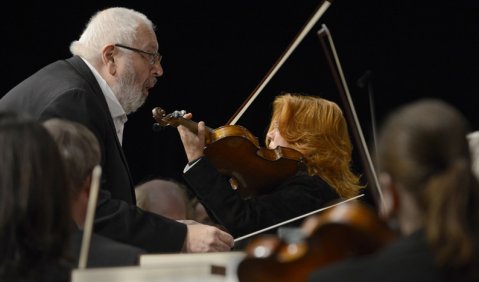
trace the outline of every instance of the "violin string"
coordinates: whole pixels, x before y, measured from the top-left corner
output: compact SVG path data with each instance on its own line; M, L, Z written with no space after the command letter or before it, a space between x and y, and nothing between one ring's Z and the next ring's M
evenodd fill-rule
M339 205L350 201L355 200L365 195L361 194L354 197L345 200L335 204L325 207L316 210L299 216L282 222L265 228L251 233L234 239L234 243L250 237L269 230L297 220L314 214L334 207Z

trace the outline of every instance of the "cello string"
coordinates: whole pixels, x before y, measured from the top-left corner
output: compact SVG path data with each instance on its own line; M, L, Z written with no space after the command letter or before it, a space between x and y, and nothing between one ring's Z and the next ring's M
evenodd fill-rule
M234 239L234 243L250 237L269 230L289 223L303 218L314 214L334 207L339 205L350 201L355 200L363 196L364 196L364 194L360 194L360 195L355 196L335 204L325 207L316 210L299 216L282 222L265 228Z

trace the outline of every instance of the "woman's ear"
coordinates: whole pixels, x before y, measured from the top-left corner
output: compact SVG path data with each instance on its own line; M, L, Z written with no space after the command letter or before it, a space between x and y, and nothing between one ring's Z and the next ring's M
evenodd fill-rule
M385 172L379 173L379 180L383 197L380 206L380 215L383 219L388 220L394 219L396 214L399 207L399 200L397 188L396 184L392 178L391 175Z

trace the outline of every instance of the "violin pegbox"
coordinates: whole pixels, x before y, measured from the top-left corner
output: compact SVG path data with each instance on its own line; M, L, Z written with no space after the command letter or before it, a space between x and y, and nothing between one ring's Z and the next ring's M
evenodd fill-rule
M155 107L152 111L153 117L156 121L156 126L166 127L167 126L177 126L181 123L179 122L187 112L184 110L179 111L177 110L169 114L166 114L165 110L159 107Z
M179 118L183 118L183 117L186 113L187 112L184 110L179 111L177 110L172 113L167 116L171 116L171 118L175 118L175 119Z

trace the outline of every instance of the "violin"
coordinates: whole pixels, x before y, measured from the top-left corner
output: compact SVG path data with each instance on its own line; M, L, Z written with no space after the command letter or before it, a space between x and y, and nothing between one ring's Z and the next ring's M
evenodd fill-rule
M221 173L230 177L230 181L231 187L239 192L242 198L249 198L270 192L287 178L295 174L303 162L303 157L301 153L291 148L279 147L272 149L263 148L259 146L258 139L245 128L238 125L226 125L215 129L207 128L204 153L217 169ZM183 125L191 131L197 133L198 126L196 122L183 118L184 111L178 111L168 114L160 107L155 107L152 111L153 117L160 126L176 126Z
M379 217L373 209L357 200L354 200L337 205L319 214L306 218L300 229L295 230L283 238L273 235L263 235L252 240L245 249L247 256L238 264L237 273L239 281L249 281L253 282L272 281L278 282L285 281L307 281L310 274L314 270L349 257L371 254L387 245L395 239L396 235Z

